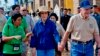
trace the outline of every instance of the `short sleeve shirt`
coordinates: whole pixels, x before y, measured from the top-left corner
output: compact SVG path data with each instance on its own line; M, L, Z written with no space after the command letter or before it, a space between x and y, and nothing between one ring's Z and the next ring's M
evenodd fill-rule
M72 16L68 24L67 28L67 32L71 32L71 37L72 39L85 42L90 40L94 38L92 37L96 34L99 34L99 32L96 20L95 21L94 17L90 16L86 19L88 20L82 19L84 18L80 15L82 14L78 14L73 16Z
M22 26L15 27L13 24L9 23L5 24L5 25L3 29L2 36L8 36L6 37L19 35L21 36L21 39L19 40L18 40L14 38L11 40L5 43L3 47L3 53L6 54L17 54L22 52L22 50L20 49L20 50L16 52L13 51L13 44L19 44L20 46L20 48L21 48L22 44L22 39L24 39L25 38L25 34L24 30Z

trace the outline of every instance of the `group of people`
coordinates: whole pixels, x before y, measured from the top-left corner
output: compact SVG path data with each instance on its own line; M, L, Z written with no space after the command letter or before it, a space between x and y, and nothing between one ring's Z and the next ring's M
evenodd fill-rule
M0 56L27 56L28 48L29 47L31 55L32 56L61 56L61 54L64 49L64 48L68 51L69 51L67 41L70 40L71 47L70 48L70 56L94 56L94 46L93 48L95 41L96 43L96 50L95 54L96 56L100 56L100 35L99 37L100 29L100 13L98 11L98 6L95 5L92 7L89 2L90 1L84 0L80 3L80 7L77 9L79 9L78 14L74 15L72 14L68 14L68 10L71 11L70 9L64 9L63 11L63 15L61 16L60 23L58 21L59 18L58 17L55 13L49 13L49 11L47 7L45 6L40 6L39 9L38 17L32 17L28 14L27 8L23 7L19 8L21 7L18 5L13 5L12 7L12 11L10 12L8 17L5 17L3 13L3 9L1 7L0 10ZM91 13L91 8L95 11ZM38 18L37 19L34 24L34 19L36 18Z

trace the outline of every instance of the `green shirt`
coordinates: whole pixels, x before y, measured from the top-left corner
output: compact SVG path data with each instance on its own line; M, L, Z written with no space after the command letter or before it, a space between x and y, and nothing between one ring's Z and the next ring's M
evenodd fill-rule
M2 36L8 36L6 37L19 35L21 36L21 39L19 40L15 39L15 38L5 43L3 47L3 53L6 54L15 54L22 53L22 47L21 49L22 45L22 41L25 37L25 32L23 26L21 25L17 27L16 27L11 23L9 23L7 22L4 27L2 32ZM13 51L13 45L11 44L19 44L20 46L20 50L18 51Z
M27 23L24 17L23 16L21 25L24 29L25 31L28 27ZM10 16L7 22L8 23L12 23L12 20Z

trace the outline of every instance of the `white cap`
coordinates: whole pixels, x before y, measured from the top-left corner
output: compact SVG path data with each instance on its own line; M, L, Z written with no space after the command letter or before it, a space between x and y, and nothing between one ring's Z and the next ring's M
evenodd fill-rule
M47 12L48 10L49 9L45 6L40 6L39 8L39 12L44 11L42 12Z

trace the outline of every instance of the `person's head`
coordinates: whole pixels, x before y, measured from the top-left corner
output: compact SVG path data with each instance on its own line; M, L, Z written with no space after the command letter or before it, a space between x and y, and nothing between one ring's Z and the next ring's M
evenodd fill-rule
M93 5L92 10L93 13L98 13L99 10L97 5Z
M32 14L34 18L36 15L36 13L34 12Z
M13 13L20 13L20 6L18 5L13 5L12 7Z
M65 8L63 11L64 15L67 15L68 9Z
M39 9L39 15L42 20L46 21L48 17L49 13L48 8L45 6L41 6Z
M67 9L69 14L70 12L71 14L71 9Z
M89 15L91 10L91 6L88 0L85 0L81 2L80 5L80 13L83 15L81 16L88 17Z
M51 20L55 23L57 20L58 22L58 17L55 13L51 13L50 16L50 20Z
M12 15L11 19L12 17L12 22L15 26L19 26L21 23L22 19L22 15L20 14L16 14Z
M63 11L64 8L61 8L60 11Z
M3 7L0 7L0 14L4 14L4 10Z
M10 11L7 12L5 13L9 15Z
M27 8L25 7L21 7L21 13L24 17L27 13Z
M37 9L36 12L39 12L39 9Z

